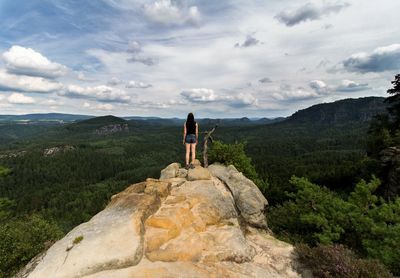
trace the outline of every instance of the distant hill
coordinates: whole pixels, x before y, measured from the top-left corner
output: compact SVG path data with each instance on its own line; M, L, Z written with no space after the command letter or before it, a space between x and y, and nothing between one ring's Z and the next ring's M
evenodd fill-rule
M108 116L104 116L96 117L70 124L65 126L65 129L69 131L77 131L92 132L101 128L109 126L125 125L129 124L127 123L129 122L121 118L110 115L106 115Z
M186 119L180 118L140 117L136 116L125 117L105 116L98 117L87 115L79 115L56 113L48 113L46 114L8 115L0 115L0 144L24 138L31 138L38 136L49 138L84 138L88 136L106 135L110 134L136 130L138 132L149 129L156 129L181 127ZM334 125L355 124L361 127L366 127L374 115L386 112L387 105L382 97L365 97L354 99L346 99L328 103L318 104L298 111L288 117L270 118L249 118L245 117L239 118L196 118L202 130L206 130L216 125L229 128L239 128L242 134L247 127L250 133L254 131L264 135L264 127L279 128L286 126L300 125L312 129L316 125L330 126Z
M83 122L83 124L93 124L99 121L103 124L107 119L113 123L113 121L110 116L98 117L90 115L67 114L59 113L40 113L36 114L14 115L0 115L0 124L3 123L9 122L25 124L41 124L45 122L60 124L74 122L81 122L85 120L92 119L95 121ZM206 118L196 119L200 124L213 125L217 124L225 126L268 124L284 120L284 117L274 118L262 118L250 119L246 117L240 118L228 118L218 119ZM125 116L118 119L128 120L131 125L139 124L141 125L145 124L150 126L159 125L171 126L172 125L182 125L185 119L176 117L172 118L129 116Z
M375 114L386 113L387 104L384 102L385 98L381 97L362 97L364 98L350 99L352 98L337 101L330 103L325 103L314 105L305 109L299 110L286 119L283 123L303 123L326 124L340 124L352 122L369 122Z
M205 125L208 126L212 126L217 124L220 126L244 126L261 125L273 123L281 121L285 119L284 117L274 118L268 118L250 119L246 117L241 117L243 118L232 118L214 119L208 118L198 119L199 124Z
M92 119L83 120L73 124L71 125L82 126L102 126L110 124L116 124L127 123L127 121L126 120L115 116L109 115L105 116L103 116L91 118Z

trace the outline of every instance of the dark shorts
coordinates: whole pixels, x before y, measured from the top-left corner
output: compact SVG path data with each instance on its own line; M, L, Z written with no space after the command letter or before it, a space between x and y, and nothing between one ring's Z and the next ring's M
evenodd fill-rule
M196 143L196 135L194 134L187 134L185 139L185 143Z

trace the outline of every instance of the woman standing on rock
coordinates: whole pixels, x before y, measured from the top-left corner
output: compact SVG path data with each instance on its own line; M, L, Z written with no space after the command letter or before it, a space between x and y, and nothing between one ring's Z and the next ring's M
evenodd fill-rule
M196 147L198 139L198 125L196 121L195 122L193 113L189 113L187 117L187 119L184 125L183 145L184 143L186 147L186 162L185 169L194 168L195 157ZM191 165L189 163L190 151L192 155Z

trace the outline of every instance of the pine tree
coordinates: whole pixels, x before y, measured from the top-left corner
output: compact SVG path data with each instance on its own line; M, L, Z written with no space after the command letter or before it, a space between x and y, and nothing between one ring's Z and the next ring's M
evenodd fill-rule
M392 96L390 96L384 101L389 103L390 105L388 108L389 114L393 117L393 121L391 125L391 131L394 133L400 126L400 74L395 75L395 80L391 82L393 84L393 88L387 90L387 92Z

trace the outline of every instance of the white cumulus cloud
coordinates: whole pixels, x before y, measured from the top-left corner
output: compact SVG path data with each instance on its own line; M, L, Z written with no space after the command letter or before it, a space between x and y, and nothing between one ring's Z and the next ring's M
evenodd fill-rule
M302 87L298 87L294 88L290 85L286 84L282 85L279 91L272 94L272 97L276 99L277 100L283 101L290 100L300 100L314 98L319 96L317 92L307 90Z
M216 94L214 90L205 88L195 88L188 90L182 91L181 94L187 101L195 103L218 103L225 104L231 107L240 108L249 106L258 105L258 99L253 96L252 94L248 93L242 93L244 92L239 93L231 92L224 94Z
M185 90L181 92L181 95L186 99L191 102L204 103L211 102L219 100L218 96L215 94L214 90L205 88L192 88L194 89Z
M349 92L353 92L365 90L370 89L370 88L368 85L368 83L358 83L354 81L350 80L343 80L341 84L342 85L340 85L336 87L336 91Z
M8 71L13 73L33 76L37 76L49 78L53 78L65 75L68 70L66 66L51 61L40 53L30 48L26 48L18 45L13 45L8 51L4 52L2 56Z
M364 73L371 72L381 72L389 70L396 70L400 69L400 44L393 44L388 46L376 48L372 53L363 52L357 53L352 55L348 58L343 61L342 63L344 67L347 71Z
M130 81L126 84L126 88L143 88L143 89L147 88L152 87L152 85L147 83L136 81Z
M69 85L64 91L59 94L71 98L77 98L92 99L97 100L103 102L127 103L131 101L131 97L123 90L103 85L91 87L83 87L76 85Z
M105 104L99 104L95 107L98 111L99 110L109 111L114 109L114 106L113 105L108 103L103 103Z
M30 76L20 75L11 74L3 70L0 70L0 90L8 90L29 92L46 93L57 91L63 88L62 84L58 82L51 81L41 77L34 77Z
M322 95L327 94L331 92L331 88L323 81L319 80L313 80L309 82L309 86L319 95Z
M35 103L35 101L32 97L26 96L20 93L12 93L7 99L9 103L16 104L31 104Z
M237 108L241 108L251 106L257 106L258 104L258 99L251 94L249 93L239 93L239 94L231 96L227 96L226 99L227 103L229 106Z
M169 0L158 0L150 4L145 4L144 9L145 15L152 21L159 24L166 25L181 25L187 23L194 24L198 24L201 19L201 15L197 6L192 6L188 7L180 2Z

